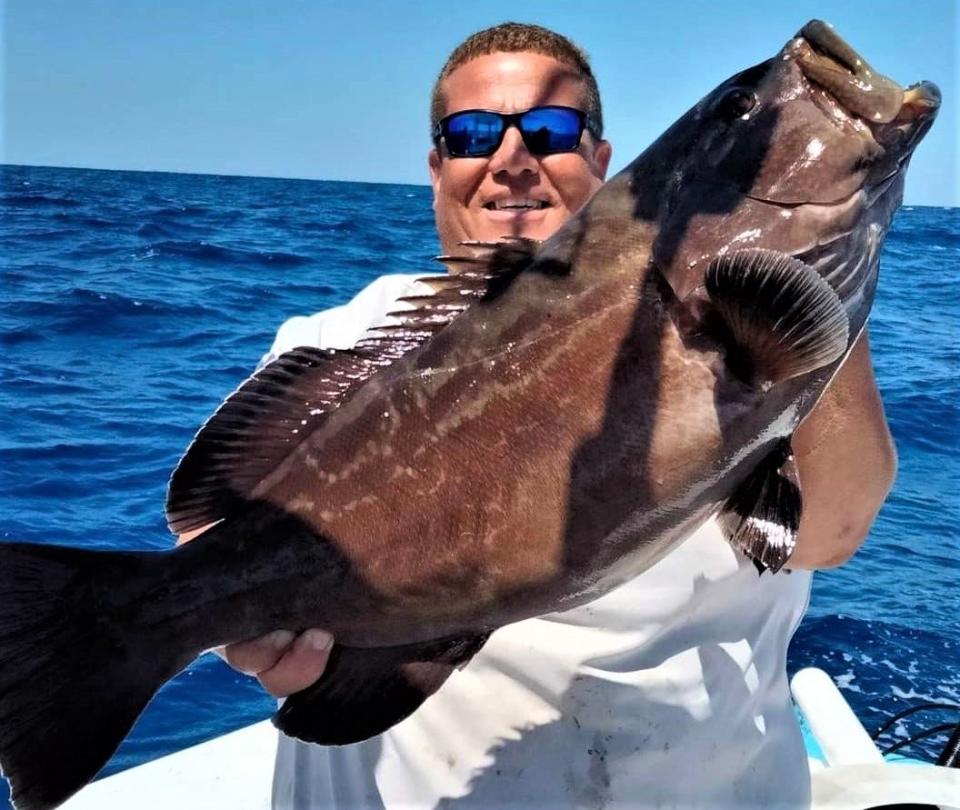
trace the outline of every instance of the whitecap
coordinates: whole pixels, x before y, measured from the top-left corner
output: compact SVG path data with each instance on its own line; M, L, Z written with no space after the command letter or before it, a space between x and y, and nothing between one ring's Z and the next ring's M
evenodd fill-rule
M836 677L835 680L838 688L851 692L862 693L862 690L859 685L852 684L856 677L852 669L851 669L846 672Z
M960 690L941 684L936 687L939 691L958 702L958 708L960 708Z
M935 702L936 698L932 695L918 692L911 687L909 690L903 690L894 684L890 686L891 692L894 696L903 700L917 700L929 702Z

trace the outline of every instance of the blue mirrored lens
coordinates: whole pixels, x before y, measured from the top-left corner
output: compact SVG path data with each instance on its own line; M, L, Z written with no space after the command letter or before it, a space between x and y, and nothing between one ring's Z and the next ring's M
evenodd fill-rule
M535 108L524 114L520 122L521 128L527 148L534 154L549 154L555 152L572 151L578 146L582 130L580 118L576 112L570 109L550 108Z
M584 115L573 109L561 107L538 107L516 115L476 110L454 114L443 120L442 131L449 153L455 157L480 157L492 155L500 146L507 126L515 124L520 130L527 149L533 154L540 155L573 151L578 147L584 125Z
M500 116L494 113L480 112L467 112L462 115L452 116L446 123L445 139L450 154L457 156L481 156L494 153L499 145L504 128L504 123Z

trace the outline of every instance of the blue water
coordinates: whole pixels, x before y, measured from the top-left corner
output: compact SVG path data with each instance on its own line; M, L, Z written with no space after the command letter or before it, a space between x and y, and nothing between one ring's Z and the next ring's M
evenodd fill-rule
M0 538L112 548L162 548L172 543L162 516L166 480L197 427L255 366L283 319L341 303L380 273L437 271L428 258L437 252L427 187L144 173L4 167L0 169L0 346ZM869 727L921 699L960 703L960 631L957 626L960 492L960 310L957 299L960 258L960 220L957 209L902 209L887 242L872 328L878 378L900 455L899 479L863 551L846 567L817 575L810 612L790 650L790 669L814 663L831 673ZM274 703L252 682L208 655L166 686L109 766L115 771L266 717ZM897 727L901 737L940 719L930 716Z

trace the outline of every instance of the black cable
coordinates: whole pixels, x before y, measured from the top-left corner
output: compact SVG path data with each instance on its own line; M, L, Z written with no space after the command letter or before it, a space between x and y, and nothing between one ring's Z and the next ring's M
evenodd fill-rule
M936 764L942 766L956 768L960 768L960 723L958 723L946 745L937 760Z
M913 706L900 712L893 716L885 723L872 735L872 739L876 741L882 734L894 725L897 721L917 712L930 709L951 709L960 712L960 705L951 703L942 703L930 702Z
M957 725L953 723L948 723L937 726L919 733L905 740L901 740L881 752L885 756L918 741L944 732L953 730Z

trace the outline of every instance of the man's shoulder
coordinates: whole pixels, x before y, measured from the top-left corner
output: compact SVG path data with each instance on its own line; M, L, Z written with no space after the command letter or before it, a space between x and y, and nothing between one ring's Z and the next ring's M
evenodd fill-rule
M385 305L392 304L399 298L410 295L422 294L429 292L429 288L418 280L427 274L390 274L379 277L367 285L350 300L343 308L350 308L358 317L363 311L367 311L378 315Z

